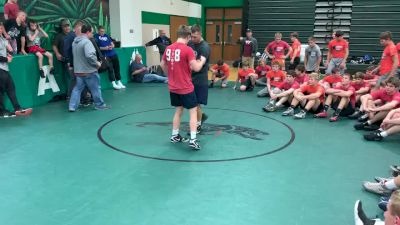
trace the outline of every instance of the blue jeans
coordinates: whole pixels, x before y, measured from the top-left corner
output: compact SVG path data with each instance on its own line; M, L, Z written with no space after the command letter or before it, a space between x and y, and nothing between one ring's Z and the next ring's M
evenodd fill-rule
M76 110L78 107L80 102L81 94L81 93L85 87L88 87L92 95L92 97L94 101L95 106L100 107L100 106L104 106L105 104L102 98L100 86L100 78L98 73L94 72L86 76L76 76L75 74L76 80L76 84L72 91L69 104L69 109L72 110Z
M156 82L165 83L169 80L168 79L167 77L160 76L156 74L145 74L142 81L143 83Z

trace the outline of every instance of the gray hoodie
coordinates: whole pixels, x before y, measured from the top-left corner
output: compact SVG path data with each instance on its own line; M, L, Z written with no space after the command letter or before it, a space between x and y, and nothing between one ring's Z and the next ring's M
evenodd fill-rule
M82 35L75 38L73 44L72 43L73 63L74 73L93 73L98 71L97 68L97 57L95 48L92 43L88 38L86 35Z

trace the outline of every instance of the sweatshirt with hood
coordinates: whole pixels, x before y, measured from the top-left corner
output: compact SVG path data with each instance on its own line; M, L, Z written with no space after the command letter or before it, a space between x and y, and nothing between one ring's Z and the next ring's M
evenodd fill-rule
M97 64L98 60L97 59L96 50L92 43L85 34L81 36L77 36L74 40L72 47L74 71L74 73L92 73L97 72Z

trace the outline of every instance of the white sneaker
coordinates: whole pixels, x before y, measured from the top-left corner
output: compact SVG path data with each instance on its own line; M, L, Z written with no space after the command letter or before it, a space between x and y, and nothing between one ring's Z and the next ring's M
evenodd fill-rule
M125 86L124 86L122 82L119 80L118 79L117 84L121 89L125 89L127 87Z
M122 88L118 85L117 85L115 81L112 81L112 85L115 90L119 90Z

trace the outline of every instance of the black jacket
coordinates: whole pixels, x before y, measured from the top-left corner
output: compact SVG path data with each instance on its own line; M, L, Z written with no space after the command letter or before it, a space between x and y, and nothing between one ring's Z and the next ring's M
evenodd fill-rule
M163 44L161 37L158 37L153 40L145 44L146 47L150 46L157 45L158 49L159 49L160 55L163 55L166 48L168 46L172 44L171 40L167 37L165 37L166 39L166 44Z

